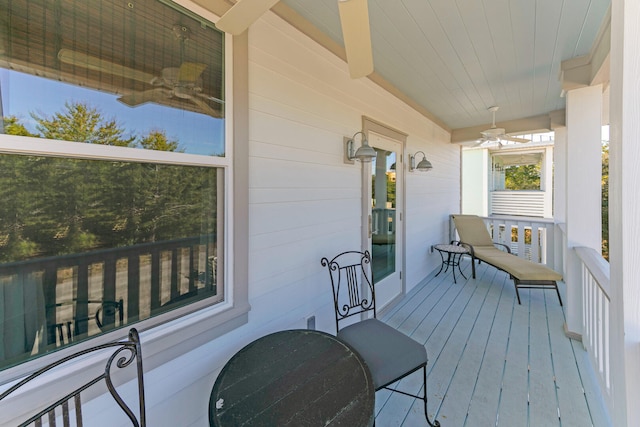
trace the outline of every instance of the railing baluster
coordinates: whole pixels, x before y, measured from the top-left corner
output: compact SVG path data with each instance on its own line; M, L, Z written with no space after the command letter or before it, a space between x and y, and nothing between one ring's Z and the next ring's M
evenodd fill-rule
M171 279L170 286L170 297L172 300L176 298L180 295L179 280L180 264L178 260L180 251L181 252L180 248L174 248L171 252L171 271L170 275Z
M140 314L140 285L141 281L140 274L140 259L142 254L139 252L129 254L127 264L127 290L126 294L127 296L126 305L127 319L138 319Z
M151 253L151 299L150 303L152 312L156 309L160 308L161 304L161 285L160 281L161 277L161 256L159 249L154 249Z
M76 300L74 317L76 320L73 335L77 336L88 333L88 322L82 320L89 318L89 309L88 305L89 297L89 263L85 261L81 261L77 267L77 281L75 298Z
M105 259L104 266L103 293L103 299L107 301L117 301L116 282L116 267L117 261L114 256L110 256ZM102 310L103 319L102 320L103 325L111 327L115 324L115 310Z

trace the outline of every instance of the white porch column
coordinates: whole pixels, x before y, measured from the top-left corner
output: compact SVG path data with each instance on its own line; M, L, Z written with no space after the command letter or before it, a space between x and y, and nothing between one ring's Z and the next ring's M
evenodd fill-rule
M640 3L636 0L612 0L610 74L611 85L610 106L610 121L609 216L611 280L611 331L612 399L614 406L612 421L615 426L640 426L640 339L640 53Z
M556 226L554 243L555 247L554 253L555 255L554 264L554 268L565 276L566 268L566 236L560 232L559 226L566 230L566 220L567 190L566 186L567 176L567 134L565 125L560 127L554 127L554 148L553 153L554 159L553 196L553 215Z
M565 276L565 282L567 286L567 331L571 334L582 334L582 302L581 265L573 249L575 247L589 247L601 252L601 167L602 163L601 152L602 85L595 85L567 91L566 112L567 146L566 209L567 229L567 260Z
M552 203L552 197L554 192L552 187L553 179L553 147L545 147L544 162L542 169L543 176L541 178L542 189L544 192L544 212L543 214L545 218L553 218Z

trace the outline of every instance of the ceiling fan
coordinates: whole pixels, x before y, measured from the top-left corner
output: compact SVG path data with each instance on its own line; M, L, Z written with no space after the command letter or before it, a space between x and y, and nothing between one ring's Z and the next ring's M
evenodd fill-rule
M492 106L487 109L492 113L492 124L490 128L485 130L481 132L482 137L476 140L476 146L482 145L497 144L500 148L502 145L502 141L509 141L521 143L526 143L531 141L524 138L520 138L508 135L505 133L505 129L496 127L495 120L495 114L499 107L497 106Z
M374 68L373 63L368 6L368 0L337 0L347 60L351 78L357 78L364 77L372 73ZM239 0L216 22L216 27L222 31L235 35L241 34L262 15L280 0Z
M122 96L117 100L132 107L148 102L164 103L162 102L168 99L175 98L178 100L188 100L195 104L203 113L215 117L220 117L220 113L207 104L207 100L223 104L224 101L206 94L202 93L202 80L201 75L207 64L184 62L178 67L169 67L162 69L160 76L153 77L149 82L152 85L157 87L155 88L138 92L134 92Z
M95 71L103 72L146 83L150 84L154 88L122 95L117 100L127 105L133 107L149 102L153 102L178 107L183 106L182 102L186 100L194 104L195 110L214 117L221 117L221 112L211 107L206 101L211 101L224 105L224 100L203 93L202 74L206 68L206 64L183 61L179 67L167 67L162 69L158 76L121 65L93 56L84 53L62 48L58 53L58 57L61 62L86 68ZM184 42L189 36L189 28L177 25L172 28L174 33L181 42L181 57L184 58Z

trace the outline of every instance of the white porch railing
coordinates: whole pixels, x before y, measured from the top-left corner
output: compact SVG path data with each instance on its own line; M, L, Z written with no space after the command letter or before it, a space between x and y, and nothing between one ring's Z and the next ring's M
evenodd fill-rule
M583 329L582 342L589 355L590 360L599 382L602 394L610 412L612 408L610 341L610 265L595 249L583 247L576 247L575 251L581 264L581 282L583 297Z

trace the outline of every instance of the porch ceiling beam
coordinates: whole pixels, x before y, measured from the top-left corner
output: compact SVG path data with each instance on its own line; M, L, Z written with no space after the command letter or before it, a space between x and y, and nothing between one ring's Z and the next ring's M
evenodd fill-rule
M230 1L224 0L192 0L192 1L210 12L214 13L218 16L221 16L229 10L235 3Z
M497 128L504 128L507 134L520 134L542 132L546 132L551 130L558 125L559 120L563 126L564 122L564 110L557 110L546 114L496 123ZM454 129L452 132L451 143L467 143L476 141L481 136L481 132L491 127L491 122L487 124L464 128Z
M341 59L346 62L346 52L343 46L336 42L291 8L282 2L278 2L270 9L273 13ZM406 94L401 91L374 70L367 78L385 90L446 131L451 131L450 127L443 121ZM221 16L234 5L236 1L230 0L192 0L197 4L207 10Z
M609 10L590 52L586 55L562 61L560 71L560 80L562 83L563 97L566 91L598 84L602 84L605 88L609 82L609 57L611 46L611 16Z

